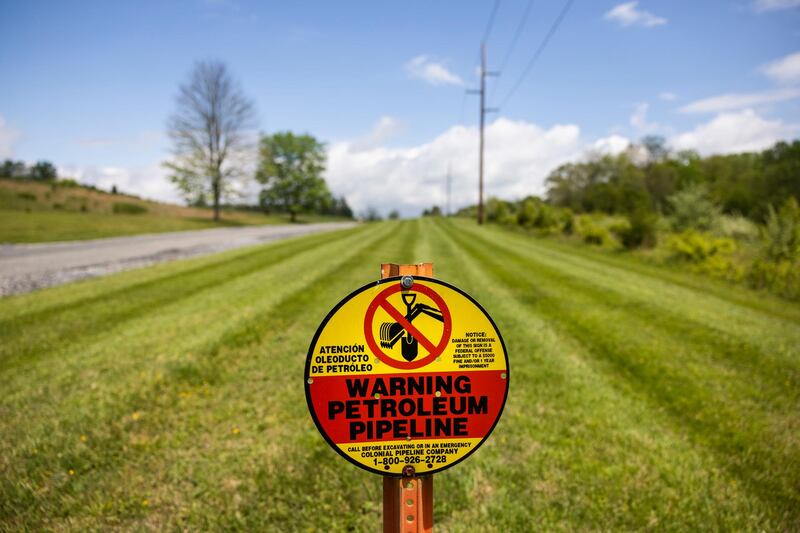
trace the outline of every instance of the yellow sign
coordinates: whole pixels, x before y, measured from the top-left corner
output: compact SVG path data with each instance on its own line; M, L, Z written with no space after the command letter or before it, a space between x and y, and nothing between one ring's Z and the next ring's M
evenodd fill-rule
M416 277L410 289L402 288L399 276L372 283L355 291L341 301L328 315L319 327L309 348L305 371L307 403L318 429L333 448L351 462L369 471L386 475L401 475L406 467L412 467L416 474L434 473L454 465L474 452L491 433L503 410L509 383L507 352L499 331L485 310L471 297L456 287L436 279Z

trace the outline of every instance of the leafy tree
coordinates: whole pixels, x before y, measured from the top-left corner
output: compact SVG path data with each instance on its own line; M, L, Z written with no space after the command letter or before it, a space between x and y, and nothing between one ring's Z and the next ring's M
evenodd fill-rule
M669 151L664 137L655 135L648 135L641 140L641 144L646 150L648 158L648 163L652 164L663 160L667 158L669 154Z
M658 219L655 213L644 209L640 209L628 215L628 226L620 232L620 237L623 245L628 249L642 247L650 248L656 245L657 225Z
M791 196L800 201L800 141L795 141L790 144L785 142L780 142L762 153L763 179L761 186L763 193L763 205L778 205Z
M0 167L0 177L7 178L20 178L27 177L29 171L23 161L13 161L7 158Z
M575 163L563 165L554 171L546 180L548 188L547 196L550 203L580 212L602 211L609 213L629 213L642 208L651 208L652 201L645 184L644 170L636 166L627 155L621 154L615 157L605 156L582 163Z
M196 63L187 83L180 86L176 103L177 108L169 121L169 134L173 142L173 159L163 165L171 171L169 178L183 194L187 202L196 202L198 198L208 196L212 199L214 220L220 220L220 200L234 192L234 182L243 178L250 146L247 133L255 121L254 105L243 93L224 63L213 61Z
M721 213L719 208L708 197L707 188L703 185L697 185L677 193L668 199L672 210L672 226L679 231L683 231L687 229L709 230Z
M337 197L329 196L331 197L323 202L322 214L330 215L348 218L353 218L353 213L345 198L343 197L335 198Z
M396 220L400 218L400 216L399 212L395 209L390 211L387 217L390 220Z
M362 219L367 222L377 222L382 220L382 217L376 208L370 206L366 210L361 216Z
M53 164L47 161L40 161L30 168L29 175L31 179L42 181L53 181L57 179L57 171Z
M268 210L277 209L289 213L291 221L296 221L297 214L311 210L320 211L325 202L332 198L322 175L325 169L325 161L326 157L323 144L310 135L296 135L288 131L262 137L260 144L260 159L256 177L257 181L263 185L260 197L262 207Z
M778 211L769 205L767 220L763 230L763 237L767 256L773 261L800 259L800 207L795 197L789 197Z

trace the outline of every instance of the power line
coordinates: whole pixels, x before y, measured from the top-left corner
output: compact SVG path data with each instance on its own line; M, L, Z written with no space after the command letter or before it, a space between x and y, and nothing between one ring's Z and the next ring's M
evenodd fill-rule
M500 0L495 0L495 2L488 21L483 37L482 42L486 42L490 34L497 12L499 8Z
M500 107L504 107L522 83L538 59L546 48L551 39L559 27L575 0L568 0L564 6L540 45L526 66L524 70L512 88L503 100Z
M513 36L509 47L504 57L498 70L500 73L504 72L507 63L516 46L520 36L530 14L534 1L535 0L529 0L526 6L522 16ZM496 90L497 84L495 84L492 91Z

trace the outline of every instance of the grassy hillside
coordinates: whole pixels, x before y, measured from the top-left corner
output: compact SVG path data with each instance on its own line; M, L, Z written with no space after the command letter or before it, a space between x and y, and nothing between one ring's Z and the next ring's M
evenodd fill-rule
M491 439L470 459L437 477L435 516L438 531L625 530L798 530L800 516L800 305L626 259L461 221L428 219L375 224L145 269L0 300L0 529L94 530L98 529L155 530L377 531L381 512L381 480L346 463L321 439L307 413L302 381L305 352L317 325L334 304L353 289L377 277L379 262L434 261L436 275L468 291L490 311L509 346L512 380L507 408Z
M144 200L121 194L116 195L78 186L68 186L20 180L0 179L0 243L42 242L86 239L159 232L188 230L227 226L287 223L288 217L229 210L225 211L221 222L211 221L211 209L192 208ZM324 220L324 217L306 217L306 220Z

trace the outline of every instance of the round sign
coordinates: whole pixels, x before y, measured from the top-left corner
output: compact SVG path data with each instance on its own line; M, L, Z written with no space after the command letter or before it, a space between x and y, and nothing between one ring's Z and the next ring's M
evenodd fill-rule
M310 345L305 368L305 389L308 406L317 428L332 447L350 462L372 472L400 476L409 465L418 475L441 471L468 457L485 441L497 423L504 407L509 381L507 352L499 331L485 310L471 297L452 285L430 278L416 277L410 289L402 288L399 276L371 283L354 291L335 306L319 327Z

